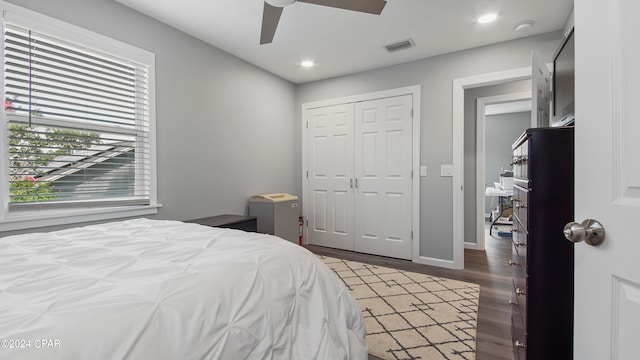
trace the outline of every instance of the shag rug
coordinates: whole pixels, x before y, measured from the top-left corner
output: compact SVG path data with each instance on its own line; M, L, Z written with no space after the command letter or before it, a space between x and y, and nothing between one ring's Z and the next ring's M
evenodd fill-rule
M475 346L477 315L480 286L476 284L368 264L318 255L321 260L341 278L350 290L362 309L366 331L366 339L369 353L380 358L392 360L407 359L475 359Z

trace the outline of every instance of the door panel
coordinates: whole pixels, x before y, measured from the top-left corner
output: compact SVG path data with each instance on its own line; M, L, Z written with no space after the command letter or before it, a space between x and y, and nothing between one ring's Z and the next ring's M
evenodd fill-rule
M307 236L311 244L349 250L353 250L353 193L352 189L353 159L353 104L343 104L309 110L308 125L309 130L307 134L310 146L308 184L308 191L311 202L308 207L310 212L307 216L309 223Z
M346 212L351 208L349 204L352 200L352 196L346 191L335 191L333 196L335 204L334 209L333 219L334 227L334 233L346 236L350 234L349 224L350 219L349 214Z
M377 153L378 143L377 139L378 137L378 133L375 132L371 133L361 133L362 145L362 154L360 158L362 173L363 177L371 178L375 178L377 174Z
M320 232L325 233L328 231L327 224L327 190L315 190L313 199L312 226L314 232Z
M353 165L353 159L349 159L344 155L352 151L352 139L345 134L334 135L333 141L333 145L330 149L334 166L334 173L336 177L344 178L348 178L352 177Z
M362 225L362 231L361 236L370 240L379 238L378 222L380 210L379 205L379 195L377 192L367 191L363 191L360 197L361 203L361 209L363 216L360 217ZM360 248L364 250L364 247Z
M402 208L404 194L398 193L387 193L386 197L385 218L388 218L387 227L387 240L392 241L403 241L403 234L405 229L402 228L403 222L400 217L403 213Z
M313 160L314 168L314 176L317 178L327 178L327 155L329 154L328 137L320 135L315 137L312 144L314 157Z
M581 243L575 245L575 300L574 349L575 359L637 359L637 337L640 332L640 273L637 260L640 248L635 231L640 215L640 127L638 122L640 111L636 100L640 97L640 72L638 65L640 58L640 40L637 36L636 16L640 13L640 3L636 0L584 0L575 2L576 38L576 75L575 204L576 221L592 218L598 220L605 228L605 243L596 247Z
M354 246L356 251L407 259L412 259L411 225L412 221L412 130L412 95L361 102L355 104L355 175L358 185L355 190L355 207L359 213L356 217Z
M402 143L405 141L406 134L400 130L390 131L386 132L386 152L385 156L386 174L387 178L402 178L402 162L397 160L403 157L402 151L404 148Z

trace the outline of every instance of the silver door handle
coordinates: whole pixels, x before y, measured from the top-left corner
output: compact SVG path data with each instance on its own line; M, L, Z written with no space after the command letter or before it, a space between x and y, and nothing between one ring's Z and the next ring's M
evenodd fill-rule
M355 182L355 188L358 189L358 180L356 177Z
M350 188L353 189L353 180L354 179L350 178Z
M588 244L592 246L597 246L603 243L605 236L605 232L603 227L597 220L591 219L585 219L582 223L570 222L565 225L563 232L565 237L570 241L574 243L585 241Z

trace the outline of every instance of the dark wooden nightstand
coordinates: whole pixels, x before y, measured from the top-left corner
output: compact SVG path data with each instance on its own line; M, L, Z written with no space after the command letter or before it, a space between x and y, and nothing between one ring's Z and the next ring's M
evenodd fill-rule
M185 221L188 223L197 223L203 225L215 227L228 228L242 230L252 232L257 232L257 218L253 216L235 215L229 214L214 216Z

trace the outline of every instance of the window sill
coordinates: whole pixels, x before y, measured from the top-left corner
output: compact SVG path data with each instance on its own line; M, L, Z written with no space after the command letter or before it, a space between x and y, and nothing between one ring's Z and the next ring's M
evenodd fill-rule
M153 205L148 205L126 206L102 208L81 209L67 210L63 211L57 210L46 210L30 211L20 214L7 215L4 219L0 220L0 232L38 228L43 227L65 225L96 221L101 221L121 218L143 216L157 214L160 203Z

